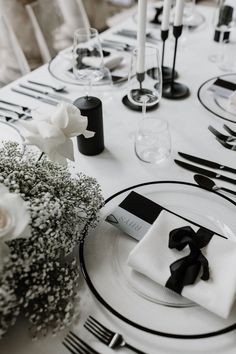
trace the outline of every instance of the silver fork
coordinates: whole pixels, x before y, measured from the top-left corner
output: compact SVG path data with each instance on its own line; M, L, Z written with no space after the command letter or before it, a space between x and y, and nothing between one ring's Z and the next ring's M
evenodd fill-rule
M236 137L232 136L230 136L223 134L210 125L208 127L209 131L219 139L222 141L226 142L226 143L230 142L234 142L236 141Z
M230 150L235 151L236 151L236 146L235 144L233 145L232 143L232 145L217 137L216 138L216 139L221 145Z
M76 335L72 332L70 331L68 335L67 335L62 343L72 354L98 354L100 353L96 351L92 348L86 343Z
M223 126L226 131L232 136L236 137L236 131L232 130L230 127L225 124Z
M111 331L91 316L90 315L84 325L85 328L103 343L107 345L109 347L113 349L118 349L124 347L125 347L139 354L147 354L142 351L134 347L126 342L121 334Z

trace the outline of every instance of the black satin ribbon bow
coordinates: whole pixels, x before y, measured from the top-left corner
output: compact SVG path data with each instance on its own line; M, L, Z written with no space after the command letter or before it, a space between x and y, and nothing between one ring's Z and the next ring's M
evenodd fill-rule
M196 233L190 226L186 226L172 230L169 235L169 248L174 249L174 248L180 251L184 249L188 245L190 249L190 253L189 255L178 260L171 264L170 267L171 276L167 281L165 286L170 289L180 294L181 294L182 290L185 285L189 285L194 283L202 267L202 272L201 279L205 281L209 279L209 270L208 261L202 253L200 249L206 246L210 241L214 233L211 231L200 227Z

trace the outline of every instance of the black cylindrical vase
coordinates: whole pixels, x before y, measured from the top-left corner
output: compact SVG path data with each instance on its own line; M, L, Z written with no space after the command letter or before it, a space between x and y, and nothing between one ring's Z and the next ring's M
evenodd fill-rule
M101 100L96 97L90 96L84 96L86 97L81 97L76 100L73 104L80 109L82 115L87 116L88 120L88 124L87 129L88 130L95 132L94 137L90 138L86 138L82 135L78 136L77 139L78 148L81 153L85 155L96 155L100 153L104 150L104 144L103 123L102 104Z

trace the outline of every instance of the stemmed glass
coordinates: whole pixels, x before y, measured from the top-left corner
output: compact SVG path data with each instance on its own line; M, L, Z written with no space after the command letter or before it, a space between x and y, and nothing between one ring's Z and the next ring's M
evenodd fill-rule
M204 16L196 10L196 0L185 0L185 3L183 17L183 25L188 27L191 30L198 28L205 20L204 21Z
M134 49L132 55L130 68L129 72L128 95L129 102L134 105L142 108L143 116L147 115L146 114L146 110L150 110L157 106L161 98L162 94L162 77L160 61L159 57L159 53L156 47L149 45L145 45L145 55L144 59L145 65L143 82L142 80L141 84L137 77L138 48Z
M105 70L103 60L103 54L101 44L99 38L98 31L93 28L81 28L76 30L74 34L73 57L73 72L75 76L79 82L87 87L87 95L89 96L92 84L95 84L102 80L105 74Z
M152 163L156 164L166 159L170 154L171 146L169 130L167 121L154 117L147 117L146 111L153 109L158 106L162 93L162 78L161 65L157 48L146 44L145 50L144 63L144 72L141 76L143 80L140 80L140 76L137 73L138 51L137 49L134 50L131 61L131 65L129 75L129 83L128 98L131 103L135 106L141 107L142 111L142 118L138 123L134 144L135 155L143 162Z
M213 54L209 56L210 61L217 63L220 62L222 54L223 54L223 44L229 41L229 34L232 29L235 25L235 21L233 16L234 8L226 3L226 0L218 0L217 2L217 6L215 10L212 23L214 31L214 40L219 43L218 53Z

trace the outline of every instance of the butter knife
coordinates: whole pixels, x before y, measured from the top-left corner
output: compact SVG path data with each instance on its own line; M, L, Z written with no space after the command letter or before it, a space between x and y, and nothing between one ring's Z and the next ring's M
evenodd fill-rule
M18 93L22 94L23 95L30 96L28 97L34 98L45 103L56 106L57 104L58 106L58 102L47 98L41 97L43 96L35 95L34 94L24 91L14 88L11 88L12 91Z
M37 89L29 85L25 84L19 84L19 86L28 90L30 90L41 94L46 95L51 98L53 98L60 101L64 101L68 103L72 103L72 100L71 100L60 95L56 94L43 90Z
M229 172L236 173L236 169L233 168L222 164L218 163L205 159L201 158L188 154L182 152L178 152L179 155L184 158L193 162L215 169L223 170Z
M236 179L233 179L223 175L216 173L216 172L201 168L195 165L190 164L176 159L174 159L174 162L181 167L193 172L207 176L211 178L215 178L224 181L234 184L236 184Z

